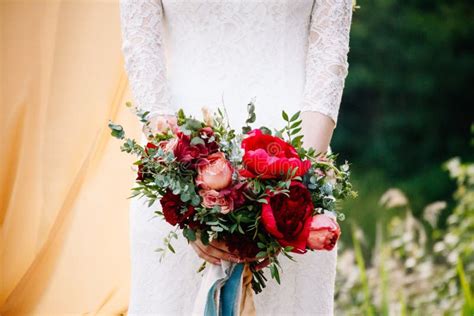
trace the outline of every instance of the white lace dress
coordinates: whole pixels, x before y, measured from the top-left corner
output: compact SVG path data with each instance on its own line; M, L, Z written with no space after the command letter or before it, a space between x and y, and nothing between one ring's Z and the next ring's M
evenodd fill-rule
M353 0L121 0L121 18L125 64L136 105L155 114L173 114L177 108L183 108L185 112L199 116L202 107L216 108L224 103L234 128L241 126L246 118L246 105L252 98L256 99L257 126L278 127L281 122L281 110L293 113L299 110L321 112L336 121L348 66L347 58ZM129 313L133 315L190 315L201 278L196 271L202 262L182 236L174 244L177 254L169 253L161 263L155 249L162 246L164 237L172 227L160 219L152 218L157 205L147 208L142 200L133 199L131 205L132 286ZM271 279L263 293L256 295L255 300L258 315L332 315L336 258L336 251L295 255L297 263L281 258L283 270L281 286Z

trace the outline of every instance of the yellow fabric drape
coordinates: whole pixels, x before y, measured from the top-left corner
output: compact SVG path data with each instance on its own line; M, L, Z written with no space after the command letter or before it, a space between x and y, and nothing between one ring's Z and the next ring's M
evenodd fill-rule
M110 137L107 126L108 118L122 123L131 137L139 137L139 127L134 116L123 105L130 98L120 50L119 10L117 1L52 0L8 1L0 1L0 132L0 315L120 314L127 311L129 284L129 245L128 224L129 190L135 174L128 168L133 158L120 153L118 141Z

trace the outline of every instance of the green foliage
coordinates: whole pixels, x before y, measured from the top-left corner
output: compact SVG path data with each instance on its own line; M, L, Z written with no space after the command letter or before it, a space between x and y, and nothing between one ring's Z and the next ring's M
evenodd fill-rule
M122 139L125 137L125 133L123 127L120 125L115 124L111 121L110 120L108 126L111 130L111 135L116 138L121 139Z
M422 213L424 221L414 217L409 200L400 190L392 189L382 196L381 201L385 207L404 212L392 218L383 230L388 233L385 238L380 224L377 232L376 243L373 248L369 248L362 230L357 227L353 227L353 239L354 249L346 248L339 257L337 284L337 306L341 314L369 314L373 311L378 315L472 315L473 311L472 293L474 281L474 250L473 246L474 236L474 163L462 163L456 157L445 164L451 175L456 181L458 187L454 195L456 204L447 220L447 228L440 228L439 216L447 204L443 202L438 201L427 206ZM363 252L362 243L367 251Z
M450 199L449 193L453 188L439 166L442 162L455 155L473 157L465 145L468 141L467 136L474 114L472 81L474 83L474 43L472 39L474 32L474 2L467 0L448 1L444 0L414 0L406 1L384 0L361 0L356 3L362 7L353 14L349 59L350 67L344 91L340 116L332 144L333 149L348 159L365 173L355 177L362 178L369 169L383 172L382 176L387 179L387 185L399 187L409 194L416 211L434 198Z

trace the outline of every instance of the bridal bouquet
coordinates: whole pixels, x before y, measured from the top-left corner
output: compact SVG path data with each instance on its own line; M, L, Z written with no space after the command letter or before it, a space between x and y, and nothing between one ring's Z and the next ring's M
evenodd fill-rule
M250 125L255 122L255 105L251 102L248 106L248 118L240 134L230 127L224 109L212 115L206 112L202 120L187 116L182 110L178 111L176 118L167 124L159 123L158 132L149 134L147 145L143 146L134 139L125 139L123 127L110 122L113 137L125 140L120 150L138 156L136 185L132 188L133 196L144 196L152 206L158 200L162 207L155 212L175 228L165 239L165 249L175 252L171 240L177 237L177 229L191 242L199 238L206 245L213 239L225 242L230 250L243 258L257 258L258 260L246 263L252 274L251 286L257 294L265 287L264 265L270 270L271 277L280 283L280 271L279 256L283 255L293 260L292 253L304 254L308 251L332 250L341 232L335 218L344 216L336 210L338 202L355 193L349 180L349 167L347 163L337 167L334 154L317 154L313 148L304 149L299 113L290 116L282 112L282 129L272 130L266 127L254 128ZM136 110L145 126L150 126L147 114Z

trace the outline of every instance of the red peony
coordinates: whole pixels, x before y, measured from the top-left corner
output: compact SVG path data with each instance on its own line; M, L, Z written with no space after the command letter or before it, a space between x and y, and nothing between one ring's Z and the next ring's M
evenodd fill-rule
M336 221L332 218L323 214L315 215L312 219L310 229L310 233L307 242L309 248L316 250L329 250L329 251L333 249L341 233L340 227Z
M169 189L164 196L160 199L160 203L162 207L162 211L166 221L174 226L179 224L180 228L183 228L190 218L195 212L195 208L191 205L187 205L181 201L180 196L172 193Z
M311 165L310 161L306 160L302 161L299 156L294 147L289 144L280 138L265 134L259 129L255 129L248 133L246 138L242 142L242 147L245 152L243 158L244 169L239 172L242 176L250 178L260 177L264 179L279 178L287 174L289 170L297 169L295 176L302 176L307 172Z
M310 193L306 187L300 182L293 181L290 186L289 196L282 194L278 194L267 197L267 203L262 205L262 216L261 220L268 233L275 237L282 246L293 246L293 252L300 253L305 253L307 241L309 235L313 209L314 209Z

